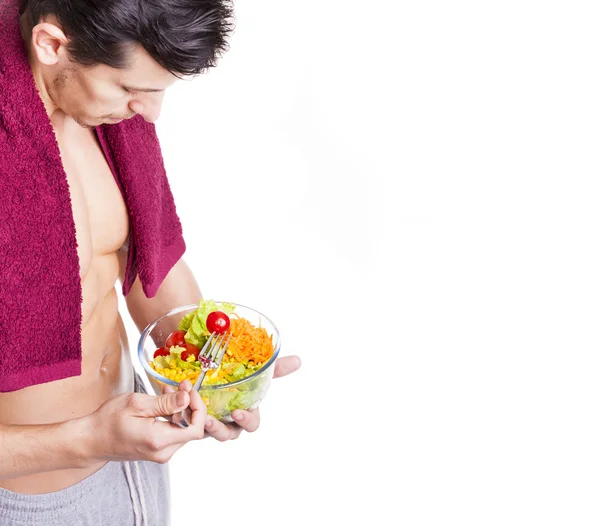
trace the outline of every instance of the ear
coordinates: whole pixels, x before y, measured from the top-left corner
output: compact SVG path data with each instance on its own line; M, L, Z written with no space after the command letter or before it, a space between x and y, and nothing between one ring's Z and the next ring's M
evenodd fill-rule
M32 31L31 49L41 63L45 65L54 65L59 62L61 55L66 51L66 47L68 43L68 39L62 30L57 26L51 23L44 22L35 26Z

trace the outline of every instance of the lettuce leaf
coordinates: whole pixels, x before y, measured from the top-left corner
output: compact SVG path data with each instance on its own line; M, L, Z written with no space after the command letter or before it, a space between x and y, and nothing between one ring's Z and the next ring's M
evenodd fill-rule
M194 345L201 349L206 342L210 334L206 327L206 318L212 312L217 311L221 311L229 315L234 312L235 308L233 304L226 303L218 304L212 300L201 300L197 310L184 316L179 325L179 329L187 331L185 337L186 342Z
M246 410L253 406L260 398L260 391L253 391L250 390L246 391L241 391L231 398L226 405L226 409L230 412L234 411L236 409L241 409Z
M180 322L178 328L178 330L183 330L187 331L190 327L192 319L195 315L195 311L190 313L189 313L183 317L183 318Z

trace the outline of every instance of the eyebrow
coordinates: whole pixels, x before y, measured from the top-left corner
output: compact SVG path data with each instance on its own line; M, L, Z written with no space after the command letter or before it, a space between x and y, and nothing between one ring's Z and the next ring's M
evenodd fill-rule
M136 92L152 93L156 93L166 91L163 89L143 88L138 88L127 86L122 86L129 91Z

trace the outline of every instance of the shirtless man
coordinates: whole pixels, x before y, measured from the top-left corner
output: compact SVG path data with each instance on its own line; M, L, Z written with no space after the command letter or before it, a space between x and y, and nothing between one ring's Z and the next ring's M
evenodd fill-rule
M82 375L0 394L0 524L78 524L168 524L168 487L164 464L188 441L211 436L223 442L235 438L244 430L254 432L259 424L259 411L235 411L236 424L225 425L207 416L204 404L186 381L179 390L157 397L134 392L134 376L124 326L118 311L116 282L123 279L127 254L128 212L92 128L101 124L113 124L140 114L147 122L157 120L165 90L178 79L171 71L185 72L185 63L161 64L139 43L131 40L119 22L133 13L144 23L144 16L155 16L158 9L165 23L182 21L170 17L171 11L196 9L198 13L212 11L212 15L190 20L180 36L189 53L214 55L223 50L230 12L221 0L107 0L100 2L81 0L29 0L20 22L33 76L57 139L70 189L77 238L83 296L82 311ZM153 299L146 298L138 280L126 300L129 312L139 329L172 307L199 302L201 292L187 265L181 260L171 270ZM75 49L72 39L85 38L86 32L72 30L74 24L105 24L102 28L125 49L126 67L120 67L111 51L90 40ZM192 425L185 430L154 418L177 413L189 405L193 412ZM277 361L275 377L294 372L300 364L298 357L285 357ZM72 56L73 49L80 50L80 56ZM143 37L152 40L150 29Z

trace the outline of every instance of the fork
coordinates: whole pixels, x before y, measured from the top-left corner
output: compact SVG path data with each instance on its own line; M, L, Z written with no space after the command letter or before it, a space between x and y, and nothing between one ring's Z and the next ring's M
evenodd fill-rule
M208 370L216 370L220 366L228 346L231 336L231 332L225 341L226 332L219 334L213 332L200 351L197 359L202 363L202 371L193 386L193 390L198 391L200 388ZM188 405L182 413L177 413L171 418L171 422L182 427L188 427L191 420L192 412Z
M205 377L206 373L209 369L213 370L218 369L221 364L223 358L226 351L232 334L230 332L227 340L225 340L226 332L219 334L213 332L202 348L199 354L198 359L203 365L201 373L193 386L193 390L199 390Z

